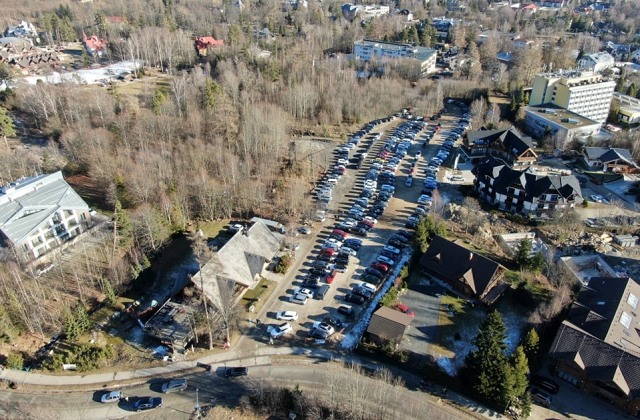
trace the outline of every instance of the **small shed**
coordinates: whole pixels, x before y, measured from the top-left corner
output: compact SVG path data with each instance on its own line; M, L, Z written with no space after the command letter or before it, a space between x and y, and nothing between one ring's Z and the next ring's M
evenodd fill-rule
M371 320L367 329L369 339L380 344L391 341L397 344L401 341L406 330L414 318L409 315L387 307L382 307L373 313Z
M632 247L636 246L638 240L638 236L626 235L617 235L615 236L614 237L614 242L622 247Z

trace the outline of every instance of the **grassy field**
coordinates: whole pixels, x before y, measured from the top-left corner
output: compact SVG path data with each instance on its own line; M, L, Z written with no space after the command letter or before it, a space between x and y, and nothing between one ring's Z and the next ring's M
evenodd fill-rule
M255 312L259 312L261 307L273 291L275 287L276 283L270 280L262 278L254 289L250 289L246 291L242 298L241 303L244 307L248 309L251 305L255 305Z
M200 222L199 227L202 231L205 237L208 239L217 237L221 231L224 231L226 226L230 224L230 220L226 219L214 221L204 222Z

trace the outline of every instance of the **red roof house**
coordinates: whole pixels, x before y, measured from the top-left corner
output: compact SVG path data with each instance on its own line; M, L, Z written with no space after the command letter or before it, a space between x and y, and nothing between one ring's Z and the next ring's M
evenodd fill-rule
M83 31L83 42L87 50L88 54L92 56L96 55L100 57L106 52L107 48L107 42L102 38L97 37L99 36L94 35L87 37Z
M207 36L201 37L195 37L195 46L197 50L199 55L206 56L209 47L216 47L225 45L223 40L217 40L211 36Z

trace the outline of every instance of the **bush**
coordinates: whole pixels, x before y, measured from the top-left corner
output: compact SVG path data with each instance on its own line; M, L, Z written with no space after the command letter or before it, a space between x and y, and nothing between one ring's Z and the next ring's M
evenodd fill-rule
M6 360L7 367L12 369L16 369L21 370L24 366L24 360L23 356L19 353L10 353Z
M113 357L114 353L110 346L104 347L87 343L83 343L78 345L72 346L64 352L56 353L50 358L43 363L42 367L50 371L56 371L62 369L62 365L66 363L71 364L76 364L77 370L82 372L97 369L103 366L105 361Z
M381 298L380 303L381 306L391 307L395 304L398 294L398 289L395 287L391 287L387 293Z
M293 263L293 258L289 255L283 255L280 259L276 265L274 269L274 272L278 274L285 274Z

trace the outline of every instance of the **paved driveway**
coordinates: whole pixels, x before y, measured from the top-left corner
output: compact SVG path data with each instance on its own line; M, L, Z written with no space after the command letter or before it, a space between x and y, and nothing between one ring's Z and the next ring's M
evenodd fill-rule
M413 285L399 298L400 302L406 305L415 312L415 316L401 343L401 349L408 350L417 354L424 355L428 354L429 347L436 339L438 325L440 306L440 295L445 292L444 288L436 283L431 284L428 280L421 280L419 284Z

